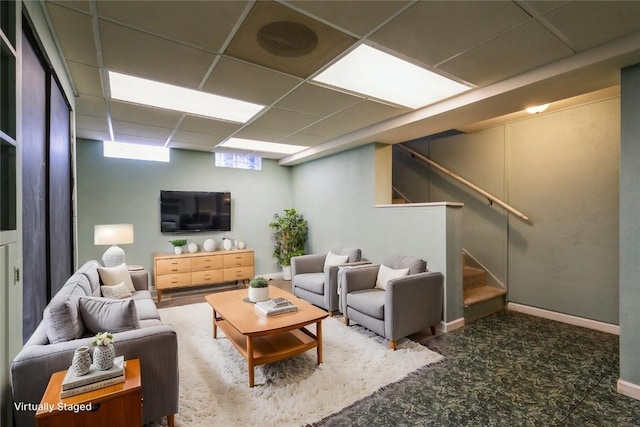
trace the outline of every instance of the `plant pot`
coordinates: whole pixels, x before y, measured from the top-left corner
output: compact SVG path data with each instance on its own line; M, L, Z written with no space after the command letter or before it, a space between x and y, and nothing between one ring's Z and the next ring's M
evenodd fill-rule
M175 254L180 255L178 254L182 254L183 250L183 248L179 246L175 246L177 247L174 247Z
M291 271L291 267L290 265L288 266L281 266L283 275L283 280L285 280L290 281L292 278Z
M258 302L265 301L269 300L269 289L268 287L258 288L249 287L249 292L248 296L250 301L254 302Z
M111 368L114 363L115 353L115 349L112 343L106 346L102 345L96 346L94 350L93 357L93 362L97 369L102 370L107 370Z

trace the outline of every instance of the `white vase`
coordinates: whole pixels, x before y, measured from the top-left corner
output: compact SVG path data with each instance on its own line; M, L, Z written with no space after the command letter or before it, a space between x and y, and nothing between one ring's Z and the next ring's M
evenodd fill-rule
M72 363L71 367L74 374L80 376L87 374L90 370L91 358L88 346L82 346L75 349L74 355L72 359Z
M245 249L246 245L244 241L240 240L237 243L238 250L239 249Z
M174 247L175 254L180 255L178 254L182 254L183 250L184 249L180 246L175 246L177 247Z
M253 302L258 302L265 301L269 300L269 291L268 287L259 288L249 287L249 300Z
M197 244L193 243L190 243L188 246L188 252L191 253L196 253L198 251L198 247Z
M288 266L281 266L283 275L283 280L285 280L289 281L292 279L291 272L291 267L290 265Z
M97 369L102 370L107 370L111 368L114 363L115 353L115 349L112 343L106 346L102 345L96 346L94 350L93 357L93 362Z
M203 244L203 249L208 252L211 252L215 250L215 241L212 239L206 239Z
M223 239L223 248L226 250L231 250L232 245L232 241L229 239L225 239L227 238Z

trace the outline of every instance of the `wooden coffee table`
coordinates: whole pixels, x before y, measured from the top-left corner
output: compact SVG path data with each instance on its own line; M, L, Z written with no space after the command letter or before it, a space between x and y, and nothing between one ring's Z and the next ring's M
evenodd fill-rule
M270 298L285 297L298 307L297 311L267 317L256 311L253 304L242 300L249 295L246 289L222 292L207 295L206 300L213 308L213 339L217 338L217 327L221 328L230 340L247 361L249 377L249 387L254 387L254 366L286 359L305 352L316 347L318 364L322 363L322 320L327 317L328 313L289 293L273 286L269 286L269 294ZM316 331L315 335L304 327L316 323Z

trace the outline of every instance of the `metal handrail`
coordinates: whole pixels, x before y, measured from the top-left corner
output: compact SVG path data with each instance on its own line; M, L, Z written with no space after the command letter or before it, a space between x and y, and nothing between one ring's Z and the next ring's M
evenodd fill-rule
M392 190L398 195L404 199L407 203L412 203L410 199L401 192L394 186L392 186Z
M504 209L525 221L529 221L529 217L524 214L493 195L489 193L467 180L458 175L452 171L444 167L430 159L411 149L403 145L399 144L397 146L410 153L412 157L417 158L427 163L443 173L455 179L475 191L479 193L488 199L490 203L495 203Z

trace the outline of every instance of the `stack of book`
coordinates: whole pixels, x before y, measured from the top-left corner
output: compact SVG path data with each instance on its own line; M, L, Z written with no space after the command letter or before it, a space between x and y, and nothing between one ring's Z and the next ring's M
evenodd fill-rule
M124 356L119 356L114 359L114 365L108 370L99 370L92 364L88 373L84 375L80 376L74 374L73 370L69 368L63 380L61 390L61 398L66 398L105 387L116 384L125 382L124 369Z
M269 316L284 313L295 311L299 308L285 298L276 298L270 300L256 303L255 307L258 312L266 316Z

